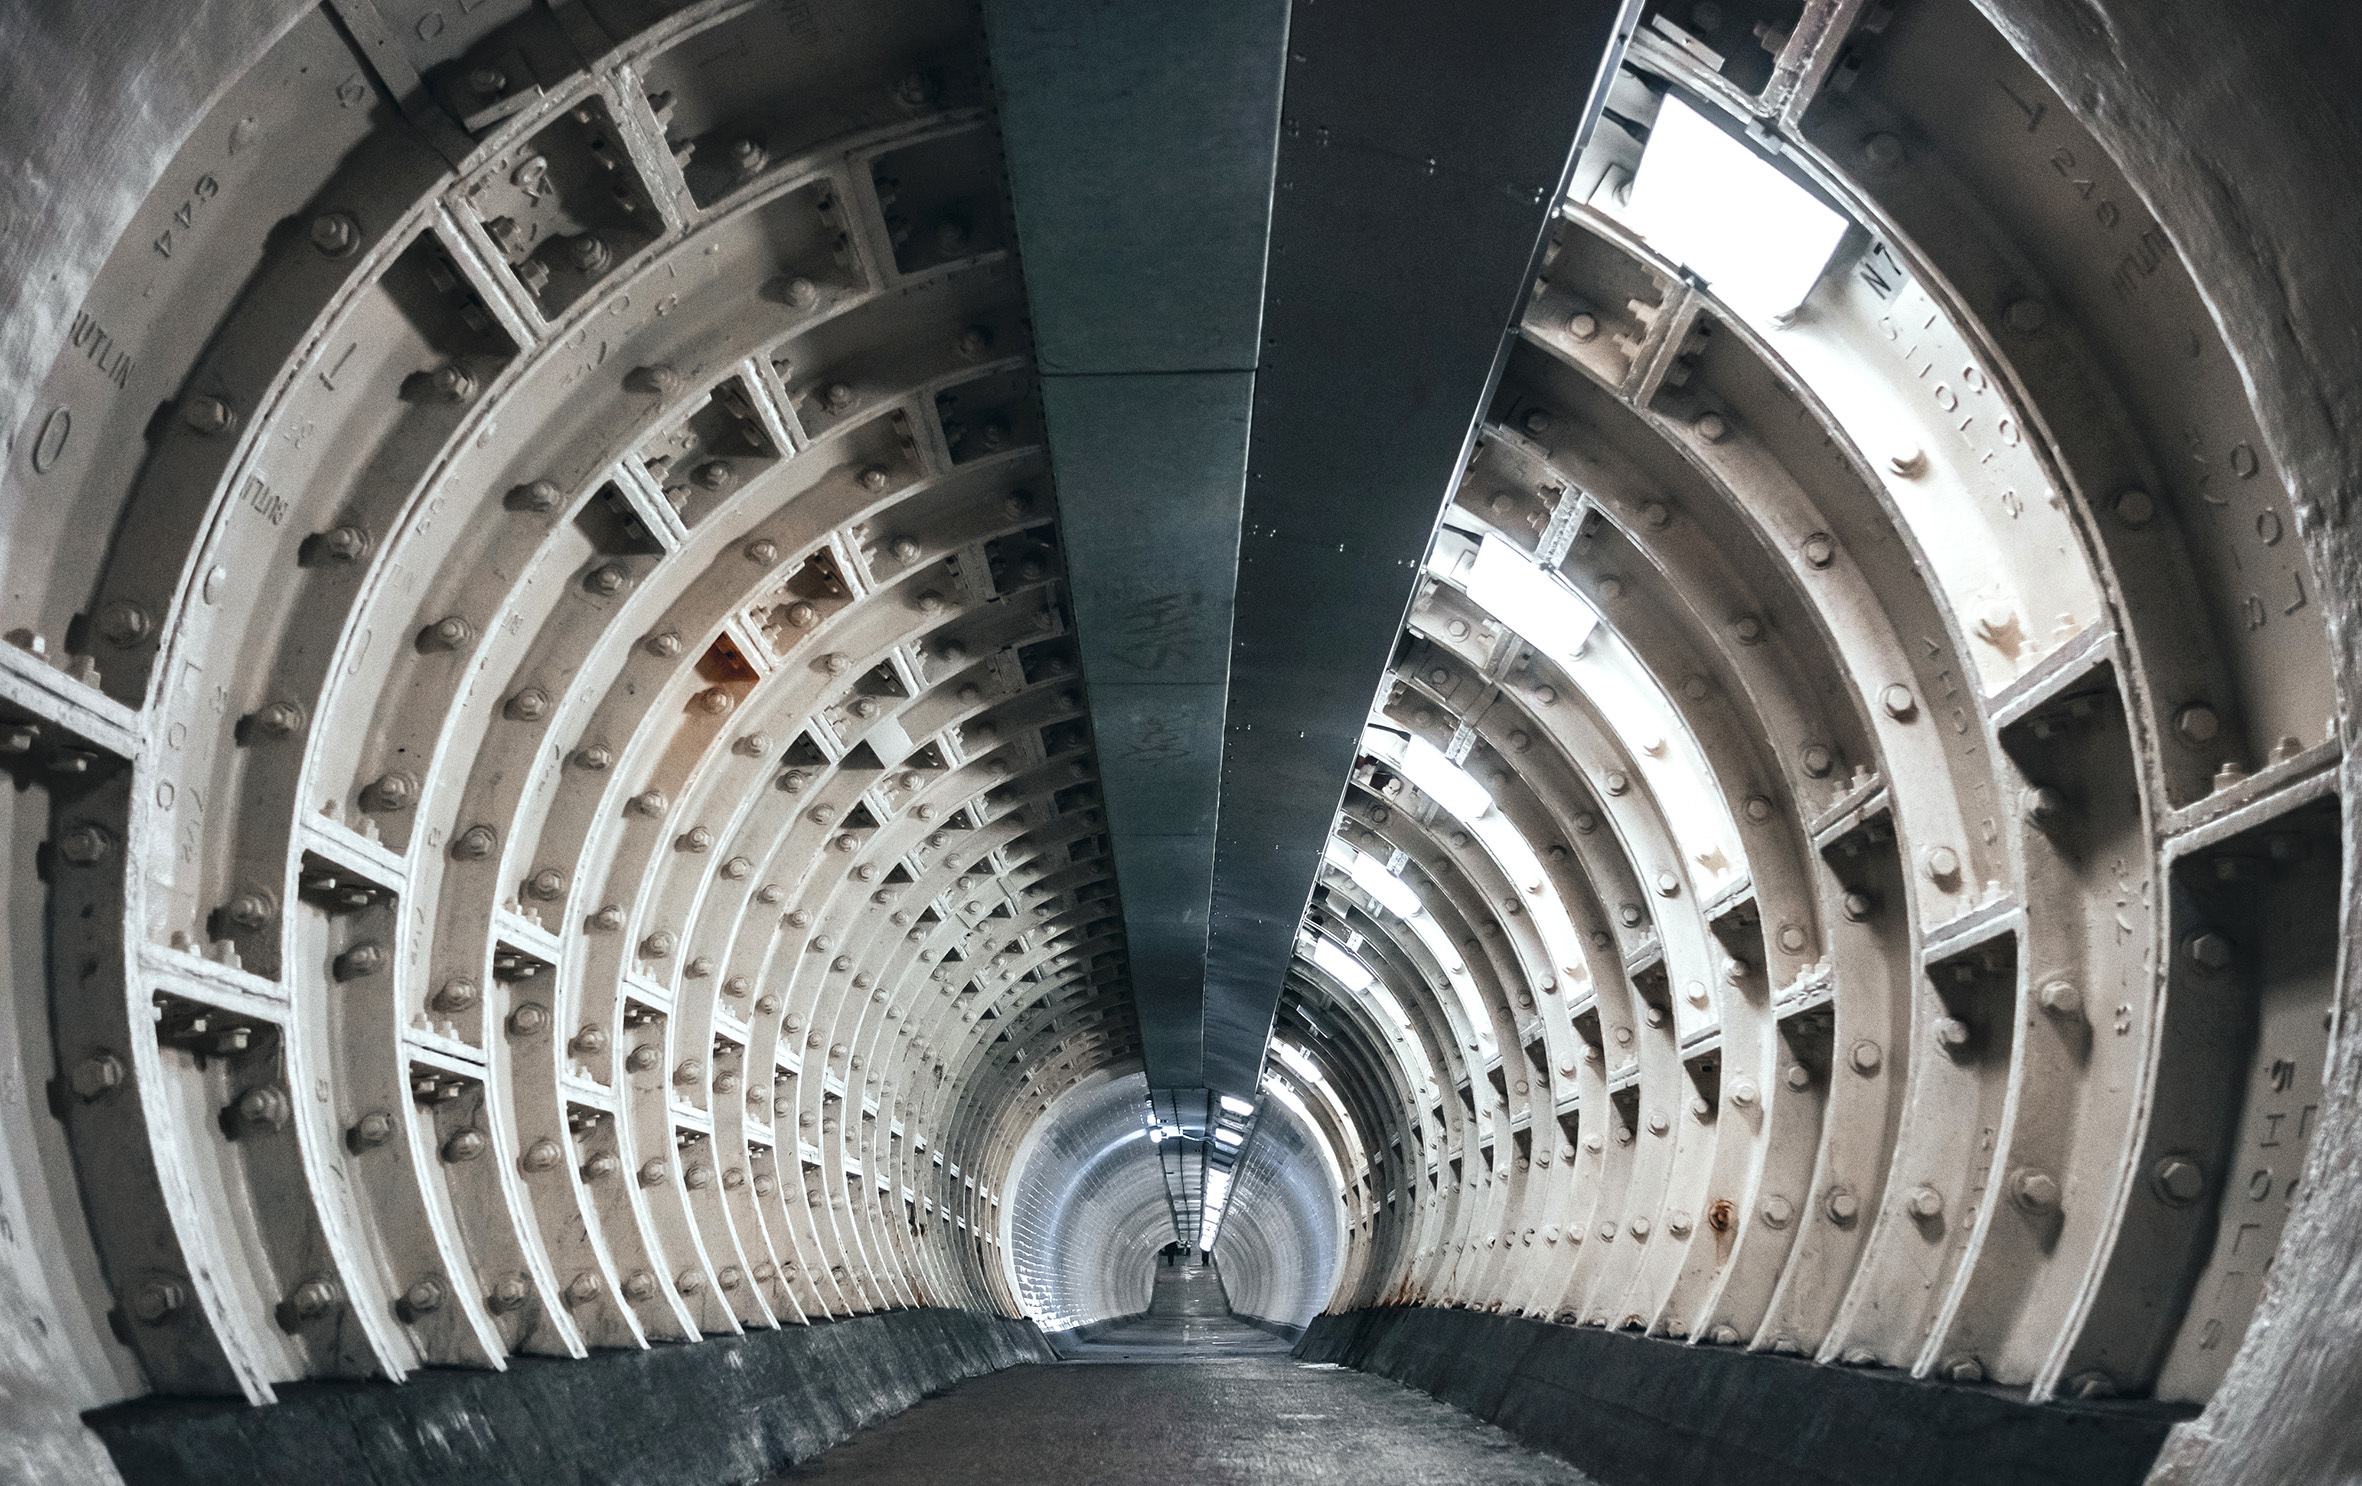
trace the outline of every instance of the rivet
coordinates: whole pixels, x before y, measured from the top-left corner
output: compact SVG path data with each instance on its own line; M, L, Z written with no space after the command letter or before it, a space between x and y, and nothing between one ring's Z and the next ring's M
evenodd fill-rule
M2145 491L2135 488L2120 492L2113 503L2113 511L2118 521L2129 530L2145 529L2155 518L2156 508L2153 498Z
M1729 427L1725 418L1718 412L1708 411L1698 416L1693 423L1693 428L1700 438L1709 444L1718 443L1728 435Z

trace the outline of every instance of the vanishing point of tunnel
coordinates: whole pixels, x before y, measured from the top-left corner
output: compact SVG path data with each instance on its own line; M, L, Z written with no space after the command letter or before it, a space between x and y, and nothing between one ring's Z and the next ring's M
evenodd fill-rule
M99 0L0 0L0 1308L0 1484L726 1486L760 1482L1592 1483L1596 1486L2329 1486L2362 1466L2362 973L2353 957L2362 628L2362 8L2334 0Z

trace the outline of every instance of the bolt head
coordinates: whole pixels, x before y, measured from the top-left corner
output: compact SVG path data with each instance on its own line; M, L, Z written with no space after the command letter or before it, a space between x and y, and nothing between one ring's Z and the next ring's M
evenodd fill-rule
M1794 1205L1789 1199L1776 1194L1766 1198L1759 1209L1765 1225L1775 1229L1785 1228L1794 1218Z
M1900 683L1894 683L1884 688L1880 698L1882 709L1892 718L1899 721L1911 719L1917 712L1916 700L1910 688Z
M190 399L183 407L182 416L185 424L199 435L211 436L225 433L235 428L237 421L237 414L227 403L216 397L200 395Z
M314 1320L326 1315L342 1301L341 1289L334 1281L326 1279L312 1279L300 1284L290 1295L288 1303L295 1317L307 1321Z
M236 1111L240 1125L248 1131L277 1131L285 1126L290 1116L290 1107L284 1092L272 1085L260 1085L244 1091L237 1100Z
M2156 509L2154 499L2145 491L2138 489L2128 489L2117 495L2113 507L2114 513L2121 524L2129 530L2145 529L2155 519Z
M2063 980L2055 980L2044 985L2039 992L2040 1004L2046 1012L2063 1019L2081 1017L2084 1009L2083 993L2074 982Z
M1941 1364L1940 1371L1947 1380L1956 1384L1967 1385L1982 1383L1986 1377L1985 1369L1975 1357L1962 1356L1949 1359Z
M176 1282L158 1280L140 1285L130 1296L129 1308L133 1316L144 1325L160 1325L184 1307L187 1301L187 1293L184 1287Z
M83 1102L90 1103L108 1095L121 1086L126 1077L126 1070L121 1060L111 1052L99 1051L85 1058L75 1065L69 1080L74 1095Z
M430 1313L440 1308L445 1298L444 1286L437 1280L430 1277L416 1282L404 1293L403 1304L412 1312L418 1314Z
M1586 311L1571 314L1566 323L1566 333L1577 342L1588 342L1596 338L1601 327L1596 315Z
M2211 742L2219 735L2221 728L2219 714L2210 706L2200 701L2182 706L2174 715L2173 726L2176 733L2187 745L2200 746Z
M1856 1071L1866 1076L1874 1074L1881 1068L1883 1061L1883 1051L1877 1043L1867 1040L1855 1042L1849 1053L1849 1061Z
M1924 867L1928 878L1940 884L1957 880L1961 871L1961 864L1957 852L1948 846L1936 846L1929 849L1924 858Z
M2230 967L2234 958L2233 948L2227 937L2212 931L2206 931L2190 936L2185 943L2186 954L2190 961L2201 969L2210 972L2220 972Z
M2206 1184L2205 1172L2195 1161L2185 1156L2170 1155L2158 1161L2151 1173L2152 1188L2161 1201L2176 1207L2188 1206L2204 1195Z
M1700 415L1693 423L1693 428L1700 438L1708 443L1718 443L1728 435L1729 427L1726 419L1720 413L1710 411Z
M474 376L464 367L456 363L446 363L431 374L430 385L437 396L452 402L465 401L474 395L477 385Z
M1888 132L1878 132L1867 136L1862 143L1863 158L1873 166L1883 169L1893 167L1901 163L1905 155L1904 146L1898 137Z
M1934 1035L1939 1044L1950 1050L1958 1050L1965 1047L1973 1038L1973 1030L1966 1022L1956 1018L1938 1018L1933 1027Z
M1783 1076L1788 1087L1795 1090L1802 1090L1810 1087L1812 1080L1811 1070L1800 1064L1793 1064L1788 1068Z
M2057 1211L2062 1196L2056 1179L2046 1172L2032 1168L2023 1168L2011 1174L2010 1189L2012 1197L2022 1209L2032 1214L2043 1215Z
M387 1111L371 1111L363 1115L347 1132L347 1146L356 1153L385 1145L395 1133L395 1118Z
M76 866L93 866L104 860L111 852L114 837L103 827L89 821L68 827L58 838L58 851L65 861Z
M538 1002L526 1001L513 1008L507 1021L508 1030L512 1036L524 1037L537 1036L547 1031L551 1023L551 1017L547 1008Z
M481 1156L488 1147L487 1137L480 1131L471 1127L457 1131L445 1141L441 1149L442 1159L450 1163L456 1163L475 1160Z
M95 627L100 637L115 648L128 648L138 644L148 636L154 625L145 608L136 603L119 599L101 606L95 617Z
M358 248L361 238L360 227L355 217L345 212L337 211L322 214L314 218L309 227L309 237L314 248L324 256L333 259L346 258Z
M608 563L600 566L587 575L584 581L587 590L601 596L615 596L628 586L630 575L628 569L618 563Z
M1907 1199L1907 1208L1913 1216L1923 1219L1932 1219L1940 1216L1944 1209L1944 1199L1941 1193L1929 1186L1922 1185L1913 1189Z
M465 978L455 978L445 982L437 991L434 998L435 1009L453 1013L465 1011L475 1006L479 998L479 989L473 981Z
M1851 1222L1857 1215L1859 1210L1857 1198L1847 1189L1838 1188L1831 1191L1826 1199L1825 1210L1832 1221L1842 1224Z

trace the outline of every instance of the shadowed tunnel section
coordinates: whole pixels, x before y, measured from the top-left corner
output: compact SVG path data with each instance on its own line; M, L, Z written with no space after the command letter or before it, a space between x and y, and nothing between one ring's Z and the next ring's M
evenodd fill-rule
M2350 1017L2356 491L2362 491L2362 14L2325 2L2252 14L2195 0L1639 0L1624 6L1053 5L1024 0L125 0L101 8L0 0L0 894L0 1480L754 1481L945 1391L817 1468L845 1479L1009 1471L1100 1480L1190 1466L1211 1480L1351 1473L1354 1438L1409 1477L1626 1483L2310 1482L2359 1472L2362 1018ZM1568 1467L1366 1372L1412 1384L1572 1461Z

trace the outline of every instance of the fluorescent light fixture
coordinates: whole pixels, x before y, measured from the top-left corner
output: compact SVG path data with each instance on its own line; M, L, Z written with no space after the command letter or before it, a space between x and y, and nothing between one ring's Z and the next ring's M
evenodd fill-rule
M1251 1116L1256 1108L1252 1103L1229 1095L1221 1095L1220 1100L1221 1109L1229 1113L1241 1116Z
M1504 540L1488 534L1483 541L1464 585L1470 598L1517 633L1526 642L1562 664L1571 664L1580 654L1599 622L1597 613L1571 587L1547 573ZM1406 772L1426 790L1413 766L1409 750L1405 754Z
M1670 94L1664 99L1633 184L1625 220L1659 252L1697 273L1724 302L1750 318L1783 317L1800 305L1818 281L1848 225L1845 218Z
M1218 1129L1214 1132L1214 1138L1217 1143L1227 1146L1235 1147L1243 1143L1244 1136L1238 1132L1226 1127Z
M1316 940L1311 957L1315 965L1353 991L1366 990L1376 978L1368 969L1329 940L1324 937Z
M1275 1049L1284 1064L1308 1081L1319 1082L1324 1081L1324 1077L1316 1061L1306 1052L1292 1043L1275 1041Z
M1494 802L1488 791L1423 737L1412 736L1406 742L1401 761L1402 770L1412 783L1454 815L1466 820L1476 819L1491 809Z
M1399 878L1388 872L1383 864L1370 854L1357 852L1347 870L1353 881L1399 917L1409 918L1423 912L1422 904L1416 892Z

